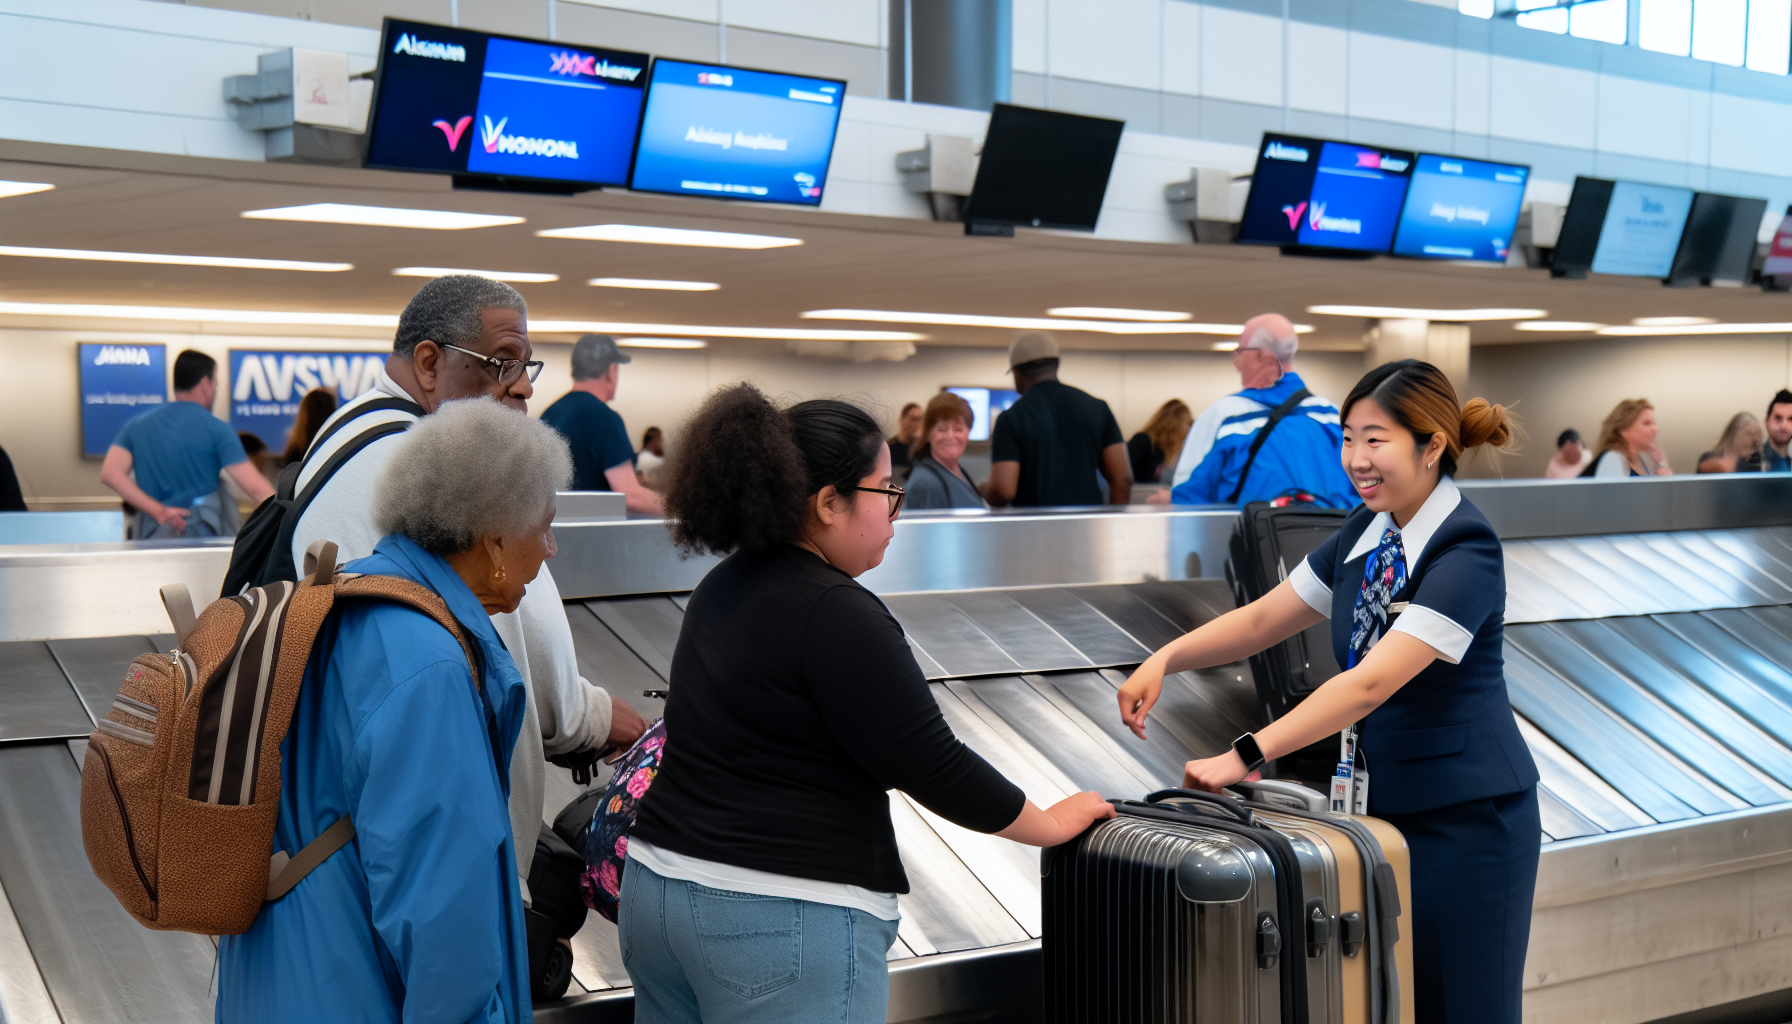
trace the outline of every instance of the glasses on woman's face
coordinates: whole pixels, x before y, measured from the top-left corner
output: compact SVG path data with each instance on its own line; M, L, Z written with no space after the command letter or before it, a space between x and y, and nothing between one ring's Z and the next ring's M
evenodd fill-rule
M890 520L897 517L904 501L906 493L905 489L900 487L880 488L851 485L838 489L878 493L887 495L889 508L888 513Z
M526 371L531 384L537 379L545 364L541 361L526 361L515 359L500 359L453 345L439 343L441 348L450 349L468 355L482 362L488 371L494 373L500 384L507 386L514 384Z

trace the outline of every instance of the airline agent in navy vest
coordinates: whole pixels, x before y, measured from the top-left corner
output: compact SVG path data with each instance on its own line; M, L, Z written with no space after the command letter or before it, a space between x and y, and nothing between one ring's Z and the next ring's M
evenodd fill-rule
M1271 593L1173 642L1150 657L1119 691L1121 716L1140 737L1166 674L1245 659L1328 617L1341 672L1260 733L1244 735L1223 755L1187 763L1184 785L1215 791L1246 778L1264 762L1359 724L1359 742L1370 775L1369 812L1398 826L1410 846L1412 887L1408 920L1414 952L1416 1018L1423 1022L1517 1022L1541 834L1535 766L1513 720L1503 674L1502 641L1505 594L1502 547L1492 527L1450 479L1461 453L1479 445L1505 446L1512 433L1503 409L1477 398L1461 407L1448 380L1431 364L1410 360L1381 365L1361 379L1343 404L1342 463L1363 501L1338 531Z

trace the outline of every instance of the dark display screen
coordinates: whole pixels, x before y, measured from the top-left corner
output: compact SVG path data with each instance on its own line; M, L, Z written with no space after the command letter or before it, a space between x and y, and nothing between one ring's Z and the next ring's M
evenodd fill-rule
M973 189L965 210L966 221L1093 231L1097 224L1113 164L1124 127L1123 121L997 103L992 113Z
M599 185L626 185L636 131L640 120L649 63L647 54L594 49L386 19L365 162L369 167Z
M1266 134L1259 152L1250 195L1238 237L1243 242L1385 253L1391 246L1412 173L1414 154L1339 142Z
M820 204L845 89L841 81L663 59L656 59L629 186L644 191L811 205Z
M1419 154L1402 212L1393 251L1396 255L1426 258L1474 260L1501 262L1505 261L1520 210L1530 168L1429 154Z
M1668 283L1678 286L1708 285L1716 281L1739 285L1747 281L1755 252L1757 236L1766 210L1766 200L1707 193L1696 193L1668 277Z

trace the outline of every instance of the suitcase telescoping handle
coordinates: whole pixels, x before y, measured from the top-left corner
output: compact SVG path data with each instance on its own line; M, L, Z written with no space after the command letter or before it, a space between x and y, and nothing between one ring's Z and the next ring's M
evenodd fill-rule
M1203 791L1183 788L1174 788L1154 792L1146 796L1145 803L1154 804L1173 799L1191 799L1222 808L1231 816L1243 824L1253 824L1253 812L1233 798Z

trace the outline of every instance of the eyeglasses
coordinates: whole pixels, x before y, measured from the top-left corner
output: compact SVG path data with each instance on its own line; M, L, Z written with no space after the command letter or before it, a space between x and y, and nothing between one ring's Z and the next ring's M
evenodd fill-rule
M515 359L499 359L453 345L438 343L443 348L463 353L483 362L488 370L494 371L499 383L506 386L516 383L526 370L531 384L537 379L545 364L541 361L526 361Z
M905 499L906 493L905 489L900 487L882 488L867 487L854 485L849 485L836 489L878 493L887 495L889 503L889 518L893 519L897 517Z

